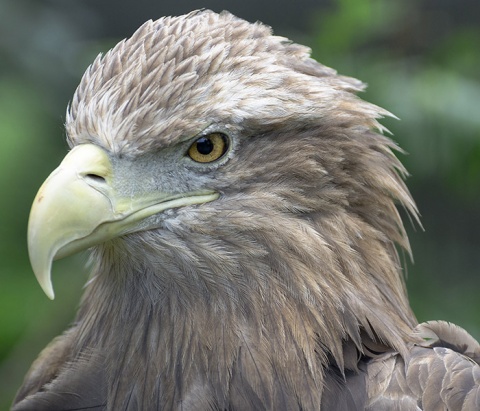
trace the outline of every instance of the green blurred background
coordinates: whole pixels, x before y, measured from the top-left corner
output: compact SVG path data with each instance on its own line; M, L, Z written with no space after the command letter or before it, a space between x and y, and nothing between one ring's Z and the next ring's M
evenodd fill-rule
M419 320L443 319L458 323L480 339L480 2L476 0L322 0L219 1L135 0L0 0L0 187L3 199L0 210L0 410L6 410L27 369L40 350L72 321L86 277L85 254L55 263L53 277L57 298L52 302L44 296L30 269L26 248L26 227L30 205L39 186L67 152L63 125L65 109L83 72L96 55L130 34L145 20L171 14L182 14L196 8L226 9L250 21L260 20L274 28L276 33L312 47L314 57L344 74L358 77L370 85L363 97L394 112L402 121L387 119L383 122L394 134L394 138L409 155L399 155L411 173L408 183L419 206L425 231L407 222L415 260L413 265L406 256L408 287L412 304Z

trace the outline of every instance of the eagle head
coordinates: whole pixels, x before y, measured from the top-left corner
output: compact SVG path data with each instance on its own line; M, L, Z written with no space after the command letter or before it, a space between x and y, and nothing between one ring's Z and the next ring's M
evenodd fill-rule
M209 392L220 410L233 398L274 398L279 391L290 392L306 410L317 406L321 396L320 385L331 367L340 375L357 368L357 360L374 345L404 352L409 333L416 322L408 303L396 246L409 250L408 240L396 205L401 205L416 217L416 207L403 182L405 170L393 153L398 147L383 134L378 119L390 113L355 96L365 85L311 59L309 49L274 34L262 23L251 24L226 12L197 11L186 15L145 22L133 35L96 59L84 75L67 110L66 128L71 151L43 185L34 201L28 229L30 259L38 280L49 298L54 296L50 276L52 260L91 248L91 275L72 331L70 360L91 357L108 365L101 371L113 409L119 409L134 397L147 410L155 396L165 408L179 400L184 404L203 404L198 392ZM122 375L134 375L133 382L122 379Z

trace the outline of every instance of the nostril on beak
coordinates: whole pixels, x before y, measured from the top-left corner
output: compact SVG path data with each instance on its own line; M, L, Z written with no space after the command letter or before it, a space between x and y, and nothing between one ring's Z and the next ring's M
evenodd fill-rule
M94 182L99 183L106 183L106 179L100 175L91 173L89 173L85 175L85 178Z

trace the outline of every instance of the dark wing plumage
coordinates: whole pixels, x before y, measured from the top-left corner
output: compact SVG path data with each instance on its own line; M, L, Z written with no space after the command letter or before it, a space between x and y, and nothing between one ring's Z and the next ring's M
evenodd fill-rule
M71 357L76 336L73 328L64 334L54 339L42 352L31 368L25 379L24 383L16 396L12 410L33 411L48 411L89 410L98 411L106 408L106 390L104 369L105 365L98 355L84 353L75 359Z
M403 410L445 411L450 410L461 411L480 410L480 345L462 328L446 322L436 321L419 324L415 329L414 334L422 340L411 347L408 357L404 358L395 354L387 354L365 365L363 369L368 375L368 390L369 402L367 410L372 411L397 410Z

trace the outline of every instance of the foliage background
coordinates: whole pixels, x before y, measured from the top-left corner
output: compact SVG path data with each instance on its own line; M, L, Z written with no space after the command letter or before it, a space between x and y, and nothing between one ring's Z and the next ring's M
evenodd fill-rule
M419 320L444 319L460 324L480 339L480 47L480 3L475 0L294 0L243 1L200 0L0 0L0 191L3 195L0 208L0 410L7 409L29 366L40 350L72 321L86 277L85 256L75 256L55 264L53 277L57 298L53 303L43 295L29 267L25 237L29 208L37 189L66 153L67 147L62 126L66 106L84 70L96 55L130 34L145 20L171 14L181 14L197 8L226 9L250 21L259 20L275 28L275 32L312 47L314 57L342 73L360 78L370 85L363 97L392 111L402 120L385 119L384 123L394 134L394 138L409 155L399 155L413 176L407 181L419 206L425 231L408 224L415 262L406 261L410 299Z

